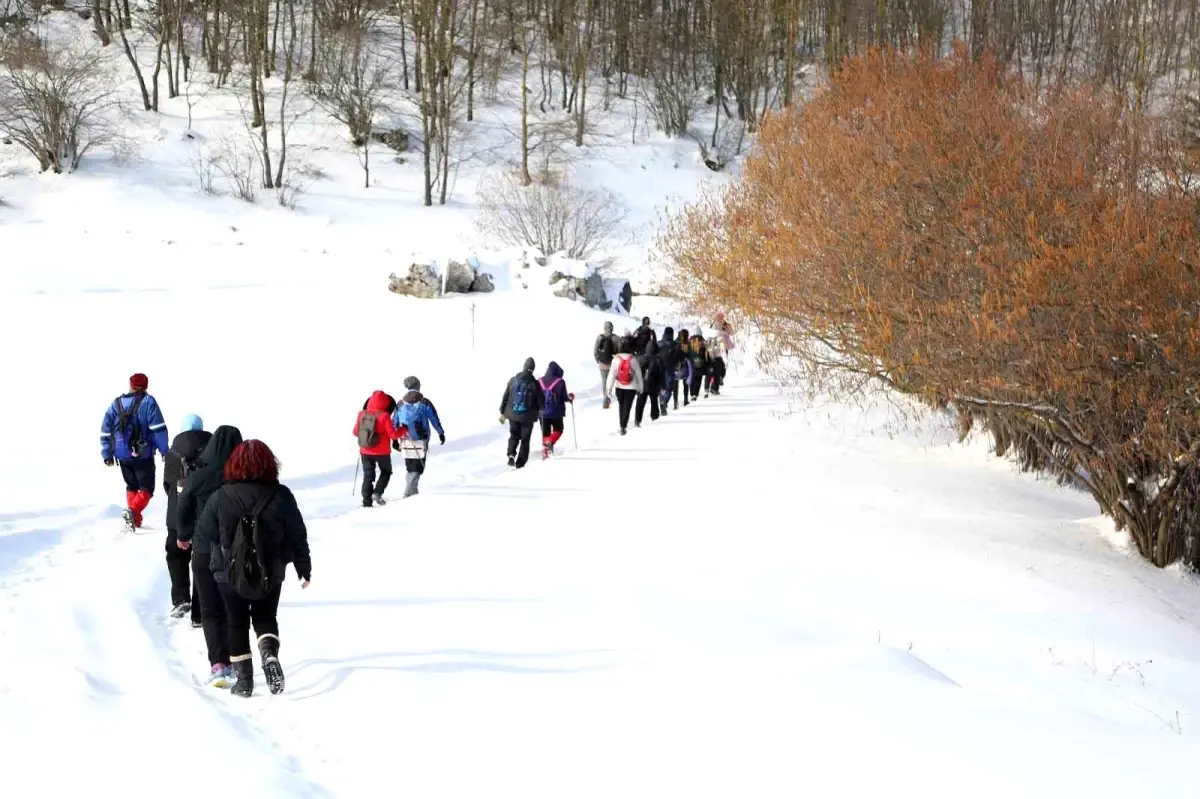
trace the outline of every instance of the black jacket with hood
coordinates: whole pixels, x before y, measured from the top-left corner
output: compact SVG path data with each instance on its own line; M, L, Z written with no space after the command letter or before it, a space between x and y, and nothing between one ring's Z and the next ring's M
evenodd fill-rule
M647 343L644 353L637 357L642 370L643 380L643 394L656 396L662 392L664 381L664 373L663 366L658 354L658 343L652 339Z
M193 552L203 554L211 552L215 543L214 539L206 539L198 534L197 522L211 496L220 488L224 481L224 466L231 454L243 440L239 429L231 426L221 426L216 429L200 457L197 470L191 472L185 480L184 488L180 495L177 516L178 531L177 538L181 541L192 541Z
M184 469L185 463L189 470L195 467L204 449L212 437L212 433L202 430L189 430L178 434L174 439L169 450L164 456L163 484L167 499L166 522L168 530L175 530L177 526L179 484L184 478Z
M286 576L286 566L292 562L298 575L303 581L311 578L311 559L305 523L292 493L286 486L275 483L241 481L223 484L205 507L197 526L197 537L215 542L208 563L217 582L228 582L228 557L240 519L263 503L258 519L265 537L263 559L272 589L284 583Z
M538 421L545 404L545 397L534 375L535 363L533 358L526 358L523 371L511 378L504 391L500 408L500 413L510 421L526 424L532 424ZM517 388L522 382L526 383L526 391L528 398L527 409L522 412L514 412L511 407L511 400Z

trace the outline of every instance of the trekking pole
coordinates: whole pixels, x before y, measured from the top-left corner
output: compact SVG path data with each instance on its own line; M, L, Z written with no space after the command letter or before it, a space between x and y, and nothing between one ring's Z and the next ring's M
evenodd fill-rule
M578 444L577 428L575 418L574 405L572 401L570 404L572 421L572 430L575 450L579 449Z
M352 485L352 496L355 496L357 492L358 480L359 469L361 464L361 457L356 463L355 470L354 481Z

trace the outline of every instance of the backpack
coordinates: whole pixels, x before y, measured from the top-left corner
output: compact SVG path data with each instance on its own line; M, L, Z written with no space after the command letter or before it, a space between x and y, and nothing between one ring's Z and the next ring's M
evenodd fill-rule
M633 359L631 355L630 357L620 358L621 363L619 364L616 375L616 380L619 384L630 385L633 381L633 376L632 363Z
M512 414L521 414L525 413L529 410L530 398L530 390L529 381L523 378L516 380L510 398Z
M408 438L415 440L424 440L428 438L427 426L425 422L425 409L422 402L418 403L401 403L397 408L396 420L408 429Z
M130 454L134 457L138 457L139 451L144 443L141 436L138 423L137 411L146 394L138 393L128 408L124 408L121 402L122 396L113 401L117 412L117 420L114 431L115 434L122 434L124 438L129 444Z
M613 346L612 337L606 334L602 334L598 343L598 353L603 363L604 358L610 362L613 355Z
M553 400L552 394L554 390L562 380L562 378L555 378L548 386L543 382L545 378L539 378L538 383L544 393L545 401L544 407L550 407Z
M378 445L379 441L379 434L376 428L377 420L376 412L372 411L365 411L360 413L358 425L358 443L361 448L372 448Z
M243 599L254 600L263 599L271 590L267 561L268 556L260 516L274 498L276 493L273 489L259 504L239 518L234 534L227 561L229 588Z

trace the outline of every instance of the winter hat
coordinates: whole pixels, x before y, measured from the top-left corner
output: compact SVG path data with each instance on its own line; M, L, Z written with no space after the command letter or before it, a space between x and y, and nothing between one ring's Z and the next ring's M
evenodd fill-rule
M535 362L533 358L529 356L524 362L523 370L532 373L535 369Z
M181 430L185 432L190 431L198 431L203 430L203 420L197 415L193 414L189 414L184 416L181 423Z
M129 380L130 389L133 391L146 391L148 388L148 378L145 374L139 373L134 373Z
M421 387L420 380L414 376L408 376L403 382L405 389L412 391L420 391Z

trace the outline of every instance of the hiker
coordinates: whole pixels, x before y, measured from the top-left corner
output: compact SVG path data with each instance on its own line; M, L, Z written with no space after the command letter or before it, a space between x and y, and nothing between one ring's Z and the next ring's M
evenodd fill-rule
M620 435L626 435L631 410L637 396L642 391L643 383L641 369L633 353L633 340L623 340L618 354L614 360L614 368L610 371L609 382L610 391L615 388L618 404Z
M658 343L657 357L660 363L661 375L661 383L659 395L659 411L661 416L667 416L669 399L676 384L675 373L678 348L674 338L674 329L667 325Z
M210 498L223 485L225 464L237 446L242 443L242 434L237 427L223 425L216 428L193 470L187 476L178 500L177 519L177 545L182 549L191 549L192 578L200 608L202 625L211 671L208 683L211 687L227 688L233 672L230 664L228 618L226 608L210 566L215 540L200 536L196 525Z
M641 326L633 333L634 343L634 355L639 356L644 354L649 343L653 341L657 341L657 337L656 333L651 326L649 317L643 317Z
M522 371L509 380L504 391L500 408L500 422L509 424L509 437L507 447L507 463L510 468L523 468L528 461L531 437L534 426L540 418L544 405L545 397L534 377L535 361L532 357L525 359Z
M692 401L698 400L702 383L708 371L708 364L707 349L703 337L699 334L690 337L688 344L688 357L691 363L690 394Z
M640 427L642 422L645 408L648 400L650 405L650 420L655 421L660 417L659 395L662 389L663 379L662 364L658 356L658 346L656 340L652 339L647 343L644 353L636 357L642 374L642 388L637 395L634 418L635 427Z
M399 435L393 424L389 410L389 396L381 390L376 390L368 400L366 409L358 414L352 433L358 440L363 476L361 491L363 508L386 505L383 495L390 481L393 472L391 455L392 443Z
M706 398L710 393L715 396L720 396L720 388L726 373L726 367L722 347L722 340L717 337L712 337L707 341L708 361L708 372L705 378L704 389Z
M597 337L594 347L594 357L600 372L603 397L603 408L608 409L611 405L611 396L608 389L608 378L610 366L619 346L619 340L613 332L613 322L605 322L603 326L604 332Z
M129 392L113 400L104 416L101 435L101 452L104 465L111 467L118 462L126 487L126 510L122 514L127 530L139 529L143 523L143 512L149 504L155 490L156 474L154 455L157 450L165 458L169 445L167 426L155 398L147 393L149 380L145 374L137 373L129 378Z
M200 456L213 435L203 429L203 421L198 415L190 414L184 417L181 423L181 431L174 439L164 458L164 489L167 500L166 522L167 536L165 545L167 566L171 584L172 618L180 618L189 611L193 628L201 626L200 605L190 578L191 551L178 546L178 499L187 475L196 468Z
M733 338L733 326L727 321L723 312L718 312L715 317L715 326L723 345L723 349L725 353L732 353L735 348Z
M386 397L387 403L387 407L384 409L387 414L392 415L397 407L397 402L391 394L384 393L384 397ZM368 407L374 394L363 403L362 411L368 410Z
M680 387L682 386L683 407L687 407L689 403L689 394L693 371L689 353L690 338L688 329L681 329L678 336L675 375L676 381L673 387L673 401L675 410L679 409Z
M279 464L270 448L260 440L248 440L238 445L224 466L224 484L210 499L197 526L199 535L214 542L213 573L228 611L228 648L235 681L231 693L244 697L252 696L254 671L250 645L250 628L253 623L265 677L272 695L284 690L284 674L278 659L280 646L277 613L287 565L292 563L304 589L311 581L311 560L305 523L292 492L278 481Z
M391 420L399 435L398 445L404 459L406 471L406 485L403 497L407 498L418 494L419 481L425 470L431 436L431 428L437 432L440 445L445 445L445 434L436 409L432 402L421 393L421 383L417 377L409 376L403 381L406 391Z
M565 425L566 405L574 402L574 394L569 392L565 383L563 370L556 362L551 361L544 376L537 381L544 395L543 409L541 414L542 456L544 460L554 454L554 446L564 433Z

